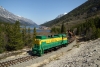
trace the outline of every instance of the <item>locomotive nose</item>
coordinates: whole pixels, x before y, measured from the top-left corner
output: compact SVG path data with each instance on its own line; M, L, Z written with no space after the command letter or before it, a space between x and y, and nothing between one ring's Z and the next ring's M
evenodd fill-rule
M34 51L33 54L36 54L37 52L38 51Z

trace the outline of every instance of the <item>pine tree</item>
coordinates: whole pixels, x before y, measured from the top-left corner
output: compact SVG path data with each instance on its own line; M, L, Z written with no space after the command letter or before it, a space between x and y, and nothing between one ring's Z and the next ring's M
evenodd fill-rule
M22 38L24 46L27 46L28 42L27 44L27 39L28 37L26 32L27 32L26 26L24 26L24 28L22 30Z
M32 47L32 43L31 32L30 28L28 28L28 47Z
M65 28L64 23L62 23L61 29L61 33L66 33L66 26Z
M0 52L1 54L4 50L5 52L5 49L4 38L3 34L0 32Z
M34 26L33 33L33 45L31 46L34 46L34 44L36 37L37 33L36 32L36 28Z
M57 28L57 32L59 35L60 31L60 28Z
M100 29L98 28L97 27L96 34L96 38L99 38L100 36Z
M96 32L97 32L96 29L95 25L93 25L92 28L93 33L92 38L95 39L97 35Z
M17 45L16 49L20 49L23 48L24 45L23 44L22 36L20 30L20 23L21 22L17 21L16 22L14 25L14 29L16 30L15 33L15 41L16 45L15 43L16 47Z
M6 47L8 51L9 49L10 51L13 50L15 50L23 48L23 44L22 37L20 30L20 26L19 21L15 21L17 22L13 25L8 25L8 29L10 30L7 30L8 35L7 33L8 39L8 43Z

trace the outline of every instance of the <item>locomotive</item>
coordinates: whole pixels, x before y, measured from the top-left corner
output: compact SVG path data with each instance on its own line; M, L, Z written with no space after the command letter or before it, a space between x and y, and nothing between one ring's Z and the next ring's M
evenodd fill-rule
M43 55L45 50L46 50L60 46L66 46L68 44L68 40L66 36L66 34L59 34L52 36L47 36L49 37L41 35L37 35L35 40L34 45L32 48L32 52L34 55L41 56Z

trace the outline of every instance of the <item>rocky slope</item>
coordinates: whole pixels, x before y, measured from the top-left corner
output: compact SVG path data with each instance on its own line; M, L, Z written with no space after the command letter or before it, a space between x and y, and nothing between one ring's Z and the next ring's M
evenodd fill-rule
M58 60L53 61L50 63L43 66L44 67L100 67L100 37L99 39L92 41L86 42L82 42L78 44L79 46L78 47L73 49L64 55L65 56L60 57L60 59Z
M36 23L29 19L19 16L16 15L10 12L1 6L0 7L0 21L2 22L6 22L15 23L15 21L19 20L21 24L28 25L38 25Z

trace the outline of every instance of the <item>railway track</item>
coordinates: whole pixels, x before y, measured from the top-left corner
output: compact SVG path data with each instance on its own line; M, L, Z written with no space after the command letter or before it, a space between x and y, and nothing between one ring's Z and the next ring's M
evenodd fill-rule
M38 57L39 56L30 56L32 55L24 57L23 57L11 60L6 61L4 62L0 62L0 67L7 67L18 64L24 62L28 62L26 61L32 60ZM75 40L75 38L72 38L69 44Z
M18 58L16 59L3 62L0 63L0 67L7 67L20 63L28 61L31 59L35 59L37 57L35 56L25 56L27 57Z

